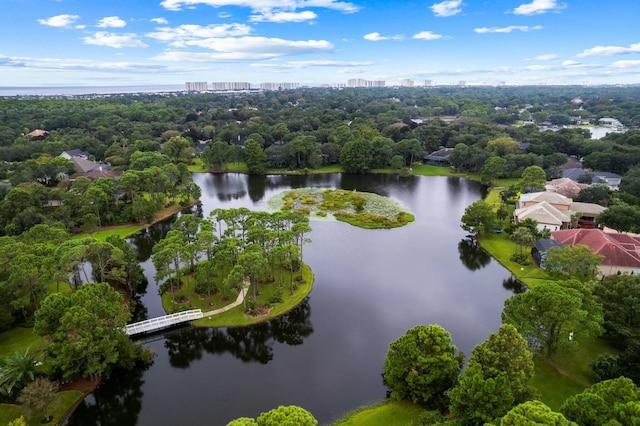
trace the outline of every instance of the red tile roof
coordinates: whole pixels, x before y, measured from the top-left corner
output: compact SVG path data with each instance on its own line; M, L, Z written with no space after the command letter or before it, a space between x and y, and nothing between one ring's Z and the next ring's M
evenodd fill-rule
M587 245L593 252L604 256L602 264L606 265L630 267L640 267L640 238L625 234L612 234L606 233L599 229L574 229L551 232L551 234L554 239L563 244L572 246L577 245Z

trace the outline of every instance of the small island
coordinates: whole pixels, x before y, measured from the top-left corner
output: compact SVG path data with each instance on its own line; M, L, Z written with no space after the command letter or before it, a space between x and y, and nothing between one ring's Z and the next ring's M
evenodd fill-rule
M272 197L268 202L269 209L276 211L288 211L301 212L314 219L334 219L348 223L355 226L367 229L385 229L401 227L415 221L414 215L405 207L398 202L390 198L371 193L337 189L315 188L300 188L282 192Z
M200 308L205 317L194 322L194 325L213 327L245 326L268 320L284 314L299 305L310 293L313 283L313 274L310 268L303 263L303 246L310 241L308 235L311 231L308 216L297 211L272 213L251 211L245 208L224 210L216 209L205 219L189 214L183 214L164 238L154 247L152 256L164 308L167 313L173 313Z

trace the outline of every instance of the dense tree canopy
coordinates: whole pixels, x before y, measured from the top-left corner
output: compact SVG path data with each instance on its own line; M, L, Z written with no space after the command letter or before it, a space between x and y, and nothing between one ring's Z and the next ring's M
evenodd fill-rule
M473 234L480 234L486 232L494 222L496 218L496 214L494 212L492 207L484 200L479 200L466 207L463 215L461 219L461 226L464 230Z
M424 326L420 325L410 329L402 336L390 344L384 364L383 378L385 386L389 389L391 398L398 400L406 399L429 408L444 408L447 404L446 391L454 385L461 368L464 355L457 352L457 348L451 344L451 337L445 329L437 325Z
M576 279L562 282L547 281L532 288L527 292L515 295L506 300L502 314L502 322L514 325L525 339L532 350L545 350L547 358L551 358L560 346L575 345L577 340L583 335L594 334L598 335L601 331L602 317L602 307L594 299L589 289Z
M580 425L593 426L608 424L637 424L640 420L640 389L629 378L621 377L616 379L608 380L594 384L578 394L568 398L562 406L560 410L566 418Z
M56 376L66 380L81 377L97 378L108 374L112 367L129 363L140 354L123 330L130 316L126 305L122 305L122 296L106 283L101 284L85 284L69 296L59 293L54 293L45 299L40 310L36 312L34 330L38 335L46 337L51 343L47 346L48 363Z
M582 245L575 246L553 247L547 253L545 259L545 269L553 276L560 278L569 279L573 278L585 282L594 281L598 274L598 267L605 256L595 254L589 247Z

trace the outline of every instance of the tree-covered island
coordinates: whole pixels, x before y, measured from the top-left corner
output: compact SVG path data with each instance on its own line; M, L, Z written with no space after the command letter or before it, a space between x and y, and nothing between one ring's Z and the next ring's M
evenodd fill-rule
M272 318L288 311L299 304L312 290L313 274L303 262L303 246L310 241L309 217L300 212L281 212L271 213L238 209L215 209L205 219L189 214L182 215L164 238L154 246L152 258L154 264L165 311L169 313L198 308L205 312L205 318L197 322L197 325L214 326L232 326L247 325Z

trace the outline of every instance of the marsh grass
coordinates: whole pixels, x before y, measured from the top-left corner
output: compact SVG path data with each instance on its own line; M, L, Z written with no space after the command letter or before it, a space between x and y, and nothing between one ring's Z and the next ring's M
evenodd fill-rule
M415 217L403 206L395 200L375 194L363 192L334 189L310 188L301 188L283 192L272 197L268 202L269 208L273 210L290 210L299 211L317 218L334 218L352 225L368 229L386 229L404 226L414 221Z

